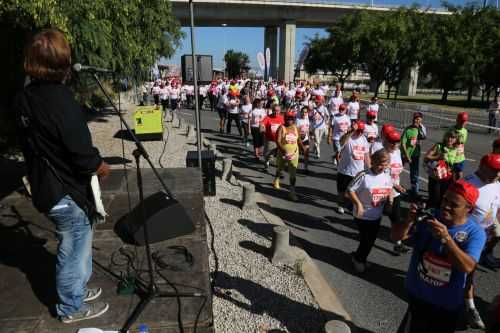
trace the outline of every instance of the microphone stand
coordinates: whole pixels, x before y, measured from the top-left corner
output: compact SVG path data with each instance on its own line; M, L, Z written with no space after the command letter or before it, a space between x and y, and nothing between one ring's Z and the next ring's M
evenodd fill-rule
M139 194L139 203L142 217L145 246L147 258L149 280L146 287L142 282L139 285L142 296L140 301L121 329L119 333L127 333L130 328L147 306L154 298L181 297L207 297L203 294L198 292L166 292L160 291L155 281L153 264L151 255L151 251L149 239L148 226L146 222L146 216L144 206L144 197L142 175L140 165L140 158L142 157L147 161L155 176L159 181L165 193L167 199L173 199L173 196L150 159L149 155L141 142L132 130L104 88L95 70L92 74L94 79L117 115L135 144L136 148L133 152L135 160L137 172L137 183Z

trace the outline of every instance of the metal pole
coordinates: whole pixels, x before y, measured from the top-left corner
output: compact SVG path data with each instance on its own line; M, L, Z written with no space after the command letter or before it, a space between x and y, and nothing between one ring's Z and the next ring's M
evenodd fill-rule
M201 151L202 147L201 136L201 122L199 109L198 98L199 91L198 90L198 82L197 61L195 49L194 31L194 27L193 0L189 0L190 12L190 17L191 27L190 25L191 41L192 54L193 68L194 90L195 98L195 117L197 132L197 142L198 162L198 166L201 170L202 166L202 162Z

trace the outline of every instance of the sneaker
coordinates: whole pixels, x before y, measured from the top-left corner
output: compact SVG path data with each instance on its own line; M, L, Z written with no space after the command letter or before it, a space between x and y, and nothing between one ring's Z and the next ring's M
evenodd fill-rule
M264 169L267 170L269 168L270 162L269 160L266 160L264 164Z
M94 300L98 298L102 293L102 289L100 288L89 288L91 289L87 289L87 292L83 302L89 302Z
M272 184L275 189L280 189L280 182L279 178L278 178L274 180Z
M481 256L480 263L484 265L491 268L500 268L500 260L499 260L492 255L494 254L489 253L488 254L484 254Z
M82 305L82 309L70 315L64 316L59 319L63 322L67 324L98 317L105 313L109 308L109 304L102 302L98 302L90 304L85 303Z
M293 186L290 190L289 195L290 200L293 201L297 201L298 199L294 188Z
M408 253L410 250L410 248L405 245L401 243L402 244L395 244L393 248L394 253L398 256L404 254Z
M354 269L357 273L364 273L366 270L366 265L364 263L360 262L355 259L354 255L352 255L352 261Z
M340 214L344 214L345 212L343 207L338 207L337 212Z
M250 146L250 143L247 141L246 140L245 145L247 148Z
M480 316L479 311L475 308L470 308L466 310L466 317L468 325L472 328L477 329L485 330L486 327Z

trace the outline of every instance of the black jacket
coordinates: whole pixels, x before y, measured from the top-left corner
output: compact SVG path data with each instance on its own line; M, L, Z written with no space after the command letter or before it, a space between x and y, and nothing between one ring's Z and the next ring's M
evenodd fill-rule
M63 197L68 194L90 217L93 213L94 207L92 193L90 189L90 177L100 166L102 159L97 149L93 147L90 132L87 126L81 107L76 101L72 92L64 85L59 83L36 81L27 86L14 100L14 107L18 119L20 138L28 172L28 176L31 186L33 204L42 213L48 212Z

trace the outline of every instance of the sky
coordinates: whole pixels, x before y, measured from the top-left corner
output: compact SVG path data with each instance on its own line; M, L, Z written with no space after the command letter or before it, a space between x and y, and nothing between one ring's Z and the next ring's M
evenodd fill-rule
M223 56L227 50L231 49L245 53L250 57L251 68L258 69L256 54L264 51L264 28L247 27L249 28L224 27L195 27L196 54L213 55L213 68L224 69ZM296 33L296 45L295 50L297 58L305 43L317 34L322 37L327 35L325 29L297 28ZM160 63L175 64L180 66L182 54L191 54L191 45L190 32L189 28L181 28L185 35L182 44L171 59L161 59ZM409 5L413 3L417 3L424 7L430 4L433 7L440 7L440 0L373 0L375 5ZM458 5L462 5L465 0L452 0L448 2ZM352 2L363 3L359 1L352 0L343 2Z

